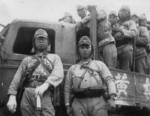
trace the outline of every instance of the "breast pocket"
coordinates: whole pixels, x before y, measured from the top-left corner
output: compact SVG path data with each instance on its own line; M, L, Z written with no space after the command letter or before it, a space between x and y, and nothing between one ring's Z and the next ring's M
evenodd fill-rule
M72 79L73 87L74 89L79 88L83 79L84 78L80 75L76 76L78 75L73 75Z

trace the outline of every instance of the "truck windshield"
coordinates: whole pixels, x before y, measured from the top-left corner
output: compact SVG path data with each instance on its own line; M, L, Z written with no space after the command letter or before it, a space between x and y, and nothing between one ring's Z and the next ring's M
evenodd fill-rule
M39 28L24 27L21 27L18 32L15 42L14 41L13 52L16 53L21 54L32 55L32 49L33 47L32 42L35 31ZM51 45L51 53L54 53L55 49L55 31L52 29L48 29L42 28L45 29L47 31L48 35Z

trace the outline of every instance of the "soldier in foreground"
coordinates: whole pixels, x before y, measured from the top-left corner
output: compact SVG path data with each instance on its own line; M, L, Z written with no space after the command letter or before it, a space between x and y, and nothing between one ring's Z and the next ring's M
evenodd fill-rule
M43 29L39 29L35 32L33 40L33 46L35 50L35 55L31 56L25 57L21 63L12 81L8 91L9 99L7 105L8 108L13 114L16 110L17 105L16 99L17 91L19 86L22 81L23 77L26 73L29 73L24 87L25 89L22 98L20 106L22 116L33 116L35 112L36 102L36 97L38 94L41 98L41 105L43 110L42 113L43 116L55 116L55 111L52 102L52 97L51 99L52 93L52 89L53 89L59 85L62 81L64 76L63 72L63 68L61 60L59 56L55 54L51 54L47 52L48 47L50 43L47 32Z
M64 93L65 97L65 103L67 110L68 115L70 115L71 111L71 106L72 108L72 112L73 116L107 116L107 108L106 101L104 97L104 95L105 91L103 87L103 86L105 82L108 86L109 96L108 104L109 103L111 108L115 108L114 98L116 94L116 89L113 76L112 75L107 67L103 62L95 60L92 60L91 56L92 56L93 51L93 47L91 41L87 36L82 36L84 37L81 37L78 43L77 53L78 53L80 59L79 63L72 66L71 67L68 72L67 75L65 83ZM74 98L71 104L70 99L73 93Z

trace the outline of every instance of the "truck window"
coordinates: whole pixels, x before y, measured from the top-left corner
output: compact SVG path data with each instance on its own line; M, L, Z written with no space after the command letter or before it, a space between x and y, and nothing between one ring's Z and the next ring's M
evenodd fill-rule
M32 52L31 52L33 45L32 47L32 42L34 34L37 29L39 29L39 28L23 27L21 27L18 32L15 42L14 41L13 52L16 53L21 54L32 55ZM54 53L55 49L55 31L52 29L42 28L47 31L48 35L51 45L51 53Z

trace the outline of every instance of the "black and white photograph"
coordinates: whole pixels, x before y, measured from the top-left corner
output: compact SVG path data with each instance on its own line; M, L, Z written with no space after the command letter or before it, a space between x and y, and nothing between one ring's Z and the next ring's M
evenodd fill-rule
M0 0L0 116L150 116L150 0Z

